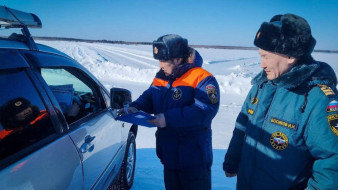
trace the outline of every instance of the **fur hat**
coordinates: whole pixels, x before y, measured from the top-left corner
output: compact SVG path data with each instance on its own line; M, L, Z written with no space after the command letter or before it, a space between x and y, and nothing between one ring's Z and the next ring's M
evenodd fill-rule
M292 14L285 14L283 15L277 15L273 17L269 22L264 22L259 29L255 37L254 45L264 50L282 54L292 57L297 58L302 58L310 56L314 48L316 41L311 34L311 30L310 26L307 21L303 18L299 16Z
M12 127L11 124L13 121L16 115L26 109L31 105L30 101L22 97L20 97L10 100L7 102L1 107L0 108L0 121L2 125L6 128L10 128Z
M156 40L153 43L153 57L158 60L168 60L176 58L187 58L189 55L188 41L180 36L178 35L173 34L169 34L160 37Z

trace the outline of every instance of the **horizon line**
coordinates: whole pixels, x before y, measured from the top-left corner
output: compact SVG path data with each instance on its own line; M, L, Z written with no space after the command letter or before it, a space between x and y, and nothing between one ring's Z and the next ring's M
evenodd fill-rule
M117 40L99 40L85 39L77 38L59 37L55 37L37 36L33 36L33 39L41 40L58 41L68 41L83 42L87 42L91 43L95 42L102 43L118 44L133 45L152 45L152 42L136 42ZM257 47L237 46L214 45L188 45L194 48L205 48L224 49L230 49L249 50L258 50L258 48ZM332 53L338 53L338 50L320 50L314 49L313 52Z

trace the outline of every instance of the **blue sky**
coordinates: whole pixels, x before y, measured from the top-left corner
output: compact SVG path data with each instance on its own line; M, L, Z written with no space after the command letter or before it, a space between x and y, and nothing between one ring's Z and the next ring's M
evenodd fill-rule
M230 0L109 0L0 0L0 4L12 8L34 13L42 19L43 29L32 29L31 33L36 36L70 37L77 38L151 42L161 35L172 33L178 34L188 39L190 44L199 45L220 45L253 47L253 39L261 23L269 20L273 16L277 14L292 13L297 14L307 19L312 28L312 33L318 42L315 49L330 50L338 50L338 0Z

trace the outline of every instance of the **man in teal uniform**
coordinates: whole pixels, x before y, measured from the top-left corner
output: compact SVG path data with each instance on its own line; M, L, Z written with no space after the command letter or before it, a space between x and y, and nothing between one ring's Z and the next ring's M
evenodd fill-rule
M237 176L237 189L257 189L261 190L282 189L338 189L338 121L337 78L332 68L326 63L315 61L311 55L316 42L312 36L310 26L304 18L291 14L275 15L269 22L264 22L259 29L255 37L254 43L259 49L262 71L252 81L252 88L249 93L238 116L232 138L224 160L223 168L227 177Z

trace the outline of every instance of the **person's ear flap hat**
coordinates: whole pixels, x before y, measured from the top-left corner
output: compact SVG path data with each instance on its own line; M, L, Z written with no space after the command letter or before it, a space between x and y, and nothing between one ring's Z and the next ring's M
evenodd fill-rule
M153 57L158 60L170 60L176 58L181 58L186 59L189 55L188 41L180 36L178 35L173 34L169 34L160 37L156 40L153 43Z
M20 97L10 100L0 107L0 122L6 129L12 127L11 123L13 123L13 121L16 115L26 109L30 106L31 106L31 102L28 100L22 97ZM13 128L15 127L14 125Z
M277 15L273 17L269 22L264 22L259 29L255 36L254 45L264 50L281 54L296 58L304 58L310 56L315 46L316 42L312 35L310 26L307 21L303 18L299 16L292 14L285 14L283 15Z

